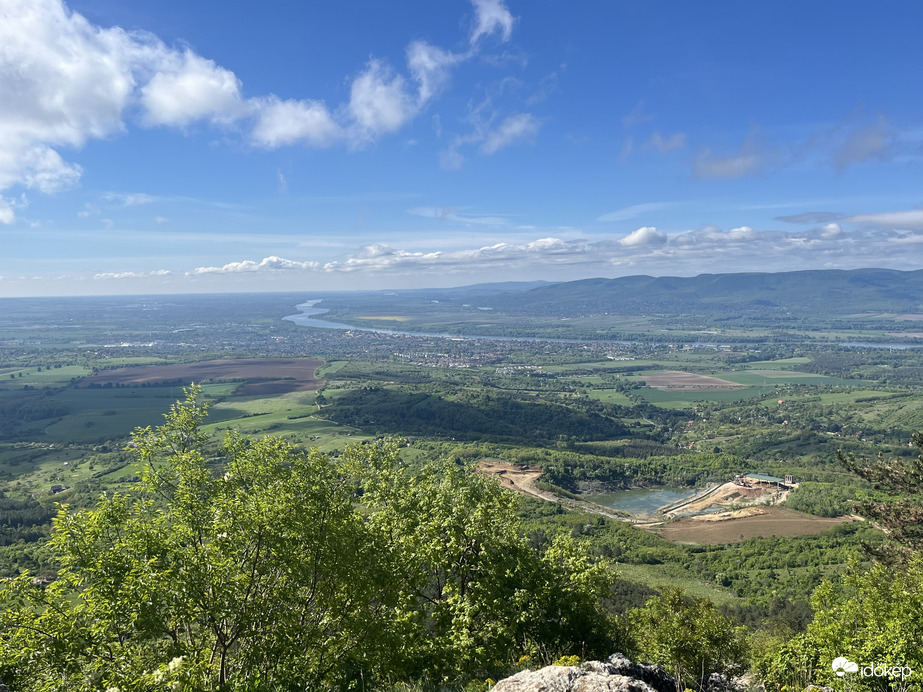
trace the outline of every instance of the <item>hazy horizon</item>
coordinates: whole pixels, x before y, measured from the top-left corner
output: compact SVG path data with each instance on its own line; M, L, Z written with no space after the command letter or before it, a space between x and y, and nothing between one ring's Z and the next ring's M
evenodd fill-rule
M489 285L518 284L526 285L540 283L547 285L569 282L535 279L533 280L502 280L455 284L449 283L405 287L387 286L375 288L308 288L278 289L274 288L215 291L211 290L178 290L174 291L126 293L85 293L73 292L69 294L32 294L0 296L0 299L9 298L80 298L109 297L118 298L176 296L188 295L192 296L248 294L282 294L313 293L317 294L361 292L415 290L424 291L431 289L435 291L470 288ZM622 278L640 277L661 278L690 278L734 274L781 274L810 271L829 271L826 269L799 269L795 270L726 272L701 272L690 274L627 274L615 277L588 276L574 281L612 280ZM902 272L911 272L920 270L895 270L885 267L870 267L840 270L839 271L883 270Z

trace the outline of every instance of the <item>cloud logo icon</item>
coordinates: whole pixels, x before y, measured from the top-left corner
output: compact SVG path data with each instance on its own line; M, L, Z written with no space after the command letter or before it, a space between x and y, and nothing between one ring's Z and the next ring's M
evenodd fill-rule
M858 672L858 664L850 661L844 657L839 657L833 660L832 665L833 670L837 676L842 677L847 673L853 673Z

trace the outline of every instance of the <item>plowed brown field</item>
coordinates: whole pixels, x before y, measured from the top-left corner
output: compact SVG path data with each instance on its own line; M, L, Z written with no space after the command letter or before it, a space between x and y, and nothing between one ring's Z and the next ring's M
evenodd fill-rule
M192 363L130 367L103 371L81 380L80 387L114 385L130 386L200 382L212 382L240 380L260 380L257 382L249 382L241 387L237 394L250 395L271 394L318 389L323 382L314 378L315 370L323 365L323 361L293 358L276 358L272 359L235 359L204 361Z
M855 519L849 518L825 518L812 516L777 506L754 506L735 511L689 517L652 529L663 538L684 543L715 544L730 543L754 537L778 536L785 537L807 535L819 533L831 527Z
M729 391L743 388L743 385L718 378L680 371L663 371L651 373L645 373L643 378L647 386L668 391Z

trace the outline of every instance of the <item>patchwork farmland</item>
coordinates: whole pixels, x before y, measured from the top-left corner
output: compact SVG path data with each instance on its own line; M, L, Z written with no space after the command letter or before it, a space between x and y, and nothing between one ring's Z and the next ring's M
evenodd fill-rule
M189 363L118 368L97 373L82 380L79 387L92 388L111 386L126 386L130 387L200 382L246 381L237 393L241 395L268 395L315 390L321 387L322 381L315 378L315 371L323 365L323 361L297 358L270 358L266 359L236 359L204 361Z

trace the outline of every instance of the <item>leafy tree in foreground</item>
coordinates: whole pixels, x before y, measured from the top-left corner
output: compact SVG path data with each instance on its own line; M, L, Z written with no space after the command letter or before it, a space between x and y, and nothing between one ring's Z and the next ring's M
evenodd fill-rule
M144 468L138 494L102 498L93 512L59 513L51 543L61 563L59 578L44 590L33 589L25 576L13 582L3 592L18 607L4 613L0 654L4 669L14 671L16 689L95 689L111 685L140 690L172 682L189 689L216 689L235 681L254 688L286 680L296 690L333 676L372 632L389 591L375 565L374 540L352 504L354 488L323 454L303 454L272 438L251 443L230 435L221 453L226 465L221 476L210 473L204 454L205 439L200 426L208 407L199 405L193 389L184 403L174 405L164 427L139 431L134 437Z
M886 459L881 453L874 462L851 455L838 454L839 461L851 471L873 484L876 490L883 490L897 498L886 502L863 502L857 508L860 513L884 530L890 541L881 547L865 546L876 559L886 563L905 563L915 554L923 551L923 431L912 435L912 443L921 451L917 457Z
M717 611L709 599L688 597L679 589L665 589L662 595L651 598L643 608L631 611L630 617L637 630L638 643L642 657L671 671L676 678L678 691L686 688L704 690L711 673L738 675L745 671L748 650L745 630Z
M569 541L560 541L542 557L525 547L512 512L510 496L490 480L453 466L430 466L414 477L401 466L393 443L353 447L337 462L316 451L305 453L271 437L254 442L230 434L214 458L201 427L207 410L192 387L185 401L173 405L163 427L136 432L135 441L143 467L142 480L132 494L103 497L92 511L59 514L50 544L60 564L58 579L43 589L33 586L28 575L7 582L0 591L0 677L15 690L294 690L347 689L371 682L425 676L440 680L483 672L526 651L544 648L557 654L609 648L609 623L599 609L597 596L608 589L608 572L583 558Z
M391 658L392 677L445 679L459 673L469 676L489 670L519 651L551 660L565 654L608 656L616 645L614 624L599 605L615 577L604 565L591 562L568 537L559 536L544 555L539 555L524 542L513 511L514 495L503 491L496 482L458 466L430 466L415 474L381 456L354 447L350 454L366 464L363 502L371 511L369 522L375 534L384 538L380 549L399 584L400 599L392 618L399 624L394 645L405 653Z
M862 572L855 564L840 586L827 581L813 593L812 602L816 615L806 632L779 645L774 651L755 662L755 670L770 689L803 688L809 683L859 690L921 690L923 685L923 559L915 557L902 569L893 569L881 564ZM860 667L883 666L874 675L861 675L859 671L838 677L832 668L833 660L843 656Z
M802 687L809 683L843 686L857 690L923 690L923 539L923 454L913 459L886 459L881 454L874 462L841 453L838 458L847 468L895 498L884 502L865 502L857 509L884 531L887 540L879 546L863 545L878 562L867 567L853 562L839 585L826 581L814 591L811 602L815 615L806 632L784 642L777 642L754 661L756 671L765 682L779 690L786 686ZM836 676L832 662L843 657L860 667ZM923 432L912 436L913 444L923 451ZM873 675L862 675L861 669L871 667Z

